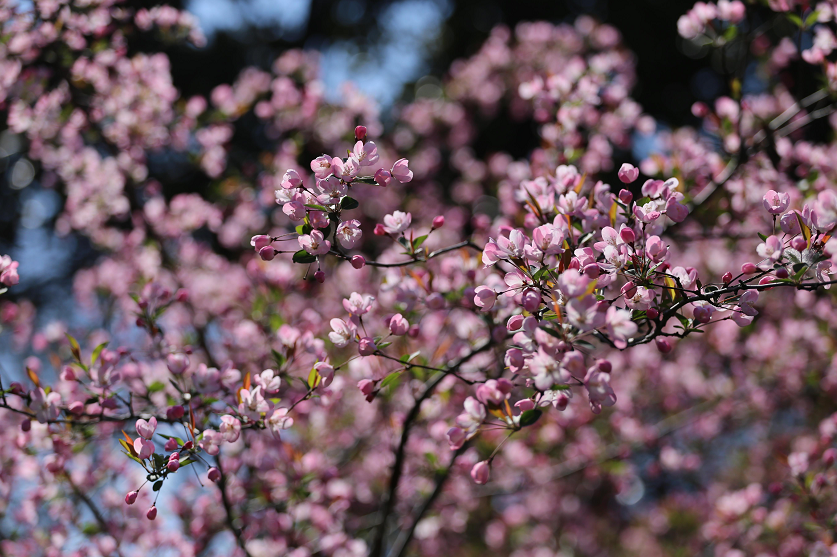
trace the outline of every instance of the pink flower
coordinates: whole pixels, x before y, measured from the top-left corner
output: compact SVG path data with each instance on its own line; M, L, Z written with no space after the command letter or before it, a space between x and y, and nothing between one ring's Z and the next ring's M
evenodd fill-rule
M221 417L221 424L219 428L220 433L226 441L232 443L238 440L241 432L241 421L230 415L225 415Z
M606 319L605 312L601 310L596 298L591 295L580 298L574 298L570 300L566 307L566 311L567 317L571 324L583 331L597 329L605 325Z
M585 388L587 389L592 411L597 414L601 411L602 406L613 406L616 402L616 396L610 385L610 374L602 371L598 364L590 367L584 380Z
M408 332L409 328L409 323L399 312L390 318L389 322L389 326L390 332L394 335L399 336L403 336Z
M403 158L396 161L393 166L391 172L392 176L401 183L406 183L411 181L413 177L413 172L408 167L408 160Z
M157 425L157 421L156 417L151 417L150 420L138 419L135 425L137 433L142 437L146 439L150 440L156 430Z
M134 504L138 496L139 491L132 491L127 494L126 493L125 502L126 504L130 505Z
M318 157L311 162L311 169L314 173L315 177L319 179L324 179L332 173L332 159L325 155Z
M493 307L496 301L496 292L491 288L487 286L480 286L475 289L474 304L483 311L490 311Z
M355 219L343 222L336 228L336 237L341 245L347 249L351 249L355 247L362 237L362 232L360 228L360 221Z
M285 408L276 408L267 421L267 425L274 437L278 439L282 430L288 429L293 426L294 420L288 416L289 409Z
M359 162L354 156L350 156L344 161L339 157L334 157L332 160L332 165L331 169L334 175L348 184L357 176L360 166Z
M778 261L781 259L783 252L783 247L782 242L776 235L771 235L762 243L758 245L756 250L759 256L771 263Z
M384 216L383 221L385 231L390 234L398 234L406 230L410 226L412 218L411 214L399 211L395 211L394 213Z
M157 514L157 510L156 506L152 506L147 512L146 515L147 519L152 521L156 519Z
M633 296L625 296L625 300L628 307L632 309L641 311L648 310L652 305L657 294L653 290L649 290L642 286L638 286Z
M473 466L471 470L470 474L475 483L482 485L487 483L489 479L490 473L490 464L486 461L480 461Z
M662 215L657 209L656 203L649 202L641 207L639 205L635 205L633 211L635 216L644 223L648 224L658 219Z
M606 313L605 323L607 328L607 332L617 348L624 349L627 345L627 341L637 333L638 329L637 324L632 321L630 312L626 310L618 308L614 306L610 306Z
M0 257L0 284L11 287L19 283L19 276L17 270L19 264L17 261L13 261L10 256L6 255Z
M148 458L154 453L155 449L154 443L150 441L141 437L139 437L134 440L133 448L141 460L144 460Z
M490 379L483 384L478 386L476 392L476 396L479 401L486 405L492 405L496 406L509 398L513 386L511 382L506 379L502 378L498 380Z
M388 171L384 169L379 169L375 172L374 179L375 182L382 187L388 186L392 179L392 174Z
M333 331L328 334L330 340L338 347L343 347L347 345L350 339L352 339L354 335L353 331L346 322L338 318L333 318L330 322Z
M290 169L285 172L282 179L281 187L285 189L294 189L300 187L302 184L302 180L296 170Z
M452 450L456 450L462 447L462 446L467 439L467 435L461 428L457 427L452 427L447 431L446 436Z
M646 242L646 254L655 262L661 262L665 260L668 254L668 248L666 244L662 242L659 236L650 236Z
M310 234L302 235L298 237L299 246L311 255L322 255L328 253L331 247L330 241L324 239L323 233L318 230L313 230Z
M215 467L210 467L207 472L207 477L209 481L215 482L219 481L221 477L220 471Z
M376 352L377 348L374 338L370 337L365 337L359 340L358 347L358 351L361 356L368 356L372 355Z
M623 163L618 173L619 180L624 183L628 184L633 182L637 180L639 176L639 169L628 163Z
M773 190L769 190L763 197L763 204L765 209L772 215L778 215L783 213L789 206L790 198L788 193L778 193Z
M167 367L171 373L178 375L184 372L189 367L190 361L187 355L183 353L175 353L173 354L169 354L166 359Z
M327 362L318 362L313 365L315 371L319 374L322 379L320 384L324 387L328 387L332 383L334 376L335 371L334 367Z
M265 400L262 394L260 385L250 389L242 389L240 392L240 402L238 408L239 414L249 418L254 421L258 421L262 413L266 413L270 409L270 405Z
M368 397L374 393L374 382L365 378L364 380L359 381L357 385L362 394Z
M375 143L370 141L364 144L363 141L357 141L354 146L353 151L354 158L359 162L360 166L371 166L378 162L379 157Z
M673 222L682 222L689 214L687 206L681 203L673 196L668 198L665 209L665 213Z
M375 299L374 297L367 295L362 295L356 292L353 292L348 299L344 299L342 303L345 310L353 316L359 317L365 314L370 310L371 306ZM333 320L331 325L334 325Z
M568 269L558 277L558 287L563 294L568 298L575 298L581 296L586 293L591 283L591 279L585 275L583 275L572 269Z

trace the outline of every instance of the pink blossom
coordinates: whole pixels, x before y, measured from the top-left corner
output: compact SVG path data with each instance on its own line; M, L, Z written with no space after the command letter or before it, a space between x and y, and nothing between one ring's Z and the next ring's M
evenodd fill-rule
M624 183L628 184L633 182L637 180L639 176L639 169L625 162L620 168L618 175L619 179Z
M481 485L487 483L489 479L490 473L490 464L486 461L480 461L473 466L471 470L470 474L474 482Z
M155 451L155 447L152 441L139 437L134 440L133 447L139 458L143 460L150 458Z
M411 181L413 177L413 172L408 167L409 160L403 158L396 161L393 165L391 171L392 176L401 183L406 183Z
M384 230L389 234L399 234L409 228L412 220L412 215L409 213L405 213L400 211L396 211L383 217Z
M289 417L287 408L275 408L270 417L267 421L267 425L274 437L278 439L282 430L286 430L293 426L294 421L293 418Z
M762 243L757 246L756 250L759 256L771 263L778 261L782 258L783 250L782 242L776 235L771 235Z
M490 311L493 307L496 301L497 296L495 291L491 288L487 286L480 286L475 289L474 304L483 311Z
M345 310L353 316L358 317L368 313L375 299L373 296L366 295L362 295L356 292L353 292L348 299L344 299L342 303Z
M135 425L137 433L143 438L148 440L152 439L157 427L157 421L156 417L152 417L147 421L143 419L138 419Z
M359 140L355 144L353 148L353 154L355 159L359 162L360 166L371 166L378 162L379 156L375 143L370 141L365 143Z
M241 421L230 415L225 415L221 417L221 424L219 428L220 433L226 441L232 443L238 440L241 432Z
M360 227L360 221L353 219L348 221L344 221L336 228L336 236L340 244L347 249L353 249L360 241L362 234Z
M309 234L302 235L298 237L299 246L311 255L322 255L328 253L331 247L331 242L324 239L323 233L318 230L314 230Z
M785 193L778 193L774 190L770 190L763 196L763 204L765 209L772 215L778 215L783 213L788 208L790 200L789 194Z
M389 323L389 328L392 335L398 336L402 336L406 334L409 328L409 323L399 312L390 318Z

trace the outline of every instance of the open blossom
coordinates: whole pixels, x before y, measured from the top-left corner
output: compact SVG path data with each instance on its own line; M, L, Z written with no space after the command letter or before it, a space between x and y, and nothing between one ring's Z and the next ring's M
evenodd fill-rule
M771 262L775 262L781 259L783 252L783 245L781 239L774 235L767 238L764 242L758 245L756 250L759 256Z
M362 232L360 228L360 221L353 219L352 220L344 221L336 228L336 236L340 244L347 249L351 249L355 247L360 240L362 235Z
M328 334L330 340L338 347L343 347L347 345L350 339L352 339L354 335L353 331L346 322L338 318L333 318L330 322L333 331Z
M229 415L225 415L221 417L221 424L219 428L220 433L226 441L232 443L238 440L241 432L241 422L233 416Z
M486 419L486 410L484 405L476 399L468 396L464 402L464 412L459 415L456 419L457 425L465 431L467 435L472 435L477 431L479 427Z
M370 141L365 143L362 141L357 141L353 148L353 154L355 159L359 162L360 166L371 166L378 162L379 158L378 152L375 143Z
M280 184L284 189L292 189L300 187L302 184L302 180L296 170L290 169L285 172L285 173Z
M346 184L337 177L333 175L323 179L317 180L317 189L319 193L317 200L323 204L332 204L337 202L342 197L348 193L348 188Z
M254 376L253 381L256 385L260 386L265 393L273 393L278 391L281 385L281 378L273 369L267 369Z
M332 173L332 159L325 155L318 157L312 161L310 167L317 179L324 179Z
M311 255L322 255L328 253L331 247L330 241L324 239L323 233L318 230L313 230L310 234L302 235L298 237L299 246Z
M629 308L640 311L647 310L652 307L656 296L656 292L641 286L638 286L632 296L625 295L625 299L626 303Z
M61 402L61 395L53 390L47 395L43 388L37 388L30 391L31 401L30 408L35 414L36 418L40 423L44 423L57 419L60 413L58 406Z
M409 160L402 158L395 162L391 170L391 176L401 183L406 183L411 181L413 177L413 172L408 167Z
M773 190L769 190L763 197L763 205L768 212L773 215L778 215L783 213L788 208L790 200L790 197L788 193L778 193Z
M399 234L408 229L411 224L412 218L411 214L399 211L396 211L383 217L383 222L385 231L390 234Z
M509 398L513 385L511 382L506 379L502 378L498 380L491 379L478 386L476 392L477 399L485 405L498 405Z
M623 349L627 346L627 340L636 335L638 328L637 324L632 321L630 312L626 310L618 308L614 306L610 306L606 312L605 321L608 334L614 342L617 348Z
M342 303L345 310L353 316L359 317L369 312L371 306L375 299L373 296L366 295L362 295L356 292L353 292L348 299L344 299Z
M593 365L588 371L584 380L584 384L589 396L591 408L594 413L599 413L602 406L610 407L616 403L616 397L615 393L610 385L610 374L602 371L598 365Z
M267 425L274 437L279 438L280 432L293 426L294 420L288 414L288 408L276 408L268 419L267 421Z
M649 202L642 206L635 205L633 211L635 216L644 223L650 223L660 218L661 214L654 202Z
M270 406L263 396L260 385L250 389L242 389L240 392L240 402L238 408L240 414L249 418L254 421L258 420L261 414L267 412Z
M334 157L332 160L332 165L331 169L334 175L341 180L349 184L357 175L360 167L358 160L353 156L349 156L345 161L339 157Z
M19 283L19 276L17 270L19 264L17 261L13 261L10 256L4 255L0 257L0 284L7 286L13 286Z
M221 445L224 441L224 437L217 431L210 429L208 429L203 432L202 437L198 444L205 451L210 455L215 456L220 452Z
M139 437L134 440L133 446L134 450L137 454L141 460L148 459L155 451L155 447L153 442L141 437Z
M157 427L157 421L156 417L151 417L150 420L138 419L136 422L135 427L137 432L141 437L149 440L152 439Z
M646 242L646 254L655 262L661 262L666 259L668 252L668 246L661 240L659 236L650 236Z
M606 322L605 313L601 308L594 296L590 295L580 298L572 298L566 307L567 317L571 323L582 331L586 331L601 328Z

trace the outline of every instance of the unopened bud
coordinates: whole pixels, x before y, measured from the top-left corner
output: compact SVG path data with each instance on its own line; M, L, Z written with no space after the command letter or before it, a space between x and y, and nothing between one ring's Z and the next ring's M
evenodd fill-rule
M662 353L667 353L671 352L672 348L671 344L667 339L659 337L655 339L655 343L658 349Z
M157 510L156 506L152 506L148 511L146 515L146 517L150 520L154 521L157 515Z
M325 279L325 273L321 270L319 270L314 273L314 279L319 283L324 283Z
M219 470L215 467L211 467L208 471L207 476L210 481L215 482L219 481L221 477L221 474Z
M377 223L373 231L374 235L382 236L386 235L386 231L382 223Z
M351 258L350 262L353 268L360 269L364 267L366 263L364 257L360 255L355 255Z
M744 263L741 267L741 271L743 274L747 274L747 275L756 273L757 269L756 265L750 262L746 262L748 263Z
M178 405L170 407L166 410L167 419L171 420L177 420L183 417L185 413L185 410L183 406Z
M261 248L258 253L260 258L265 261L270 261L274 259L276 254L276 250L271 246L266 246Z
M625 243L632 244L635 240L635 234L632 228L625 226L620 229L619 233L621 238Z
M775 273L776 277L780 279L785 279L789 277L789 273L787 269L783 267L778 269L777 269Z
M129 505L130 505L134 504L138 496L138 491L132 491L128 493L127 493L125 497L125 503Z
M618 195L619 199L623 204L628 205L632 202L633 196L630 191L626 189L621 189Z
M176 472L179 468L180 464L179 460L174 459L176 460L169 460L167 467L168 471L172 473Z
M801 252L807 248L807 242L802 236L796 236L791 242L791 247L795 250Z
M364 126L360 125L355 128L355 137L357 141L364 141L367 135L367 128Z
M659 315L659 311L655 308L650 308L646 310L646 314L649 319L656 319Z
M634 283L630 281L623 285L621 289L621 293L627 298L632 298L636 294L637 288Z
M722 276L722 280L724 284L728 284L732 281L733 275L728 271Z
M271 237L266 235L256 235L251 238L250 244L254 247L256 252L260 252L263 248L271 244Z
M432 222L432 228L434 229L438 229L444 226L445 222L445 217L441 215L439 215L434 218Z

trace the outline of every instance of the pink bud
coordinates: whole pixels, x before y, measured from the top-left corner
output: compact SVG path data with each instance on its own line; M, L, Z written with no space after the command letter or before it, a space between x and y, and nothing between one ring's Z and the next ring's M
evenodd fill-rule
M157 510L156 506L152 506L148 511L146 515L147 519L154 521L157 515Z
M705 103L701 102L697 102L692 105L691 111L693 115L699 118L704 118L709 115L710 112L708 107Z
M629 205L633 199L633 195L630 191L626 189L621 189L618 195L620 201L625 205Z
M23 432L27 432L31 430L31 420L24 420L21 424L21 429Z
M357 141L364 141L366 137L367 133L367 129L365 126L359 125L355 128L355 137Z
M791 247L795 250L800 252L807 248L807 242L802 236L796 236L791 242Z
M193 441L190 440L190 441L185 442L182 448L184 449L182 450L190 450L192 449L194 445Z
M466 439L466 434L461 428L457 427L451 427L446 434L449 443L452 450L459 449L464 443Z
M655 319L659 316L659 312L656 308L650 308L646 310L646 314L649 319Z
M639 169L628 163L624 163L621 167L618 173L619 179L624 183L628 184L633 182L637 180L639 176Z
M773 277L767 276L760 278L758 285L764 285L769 284L773 281Z
M437 310L441 309L445 307L445 300L443 295L435 291L426 298L425 302L428 308L433 310Z
M529 399L523 399L519 401L513 405L518 408L521 413L536 408L533 400Z
M655 339L655 343L658 349L662 353L668 353L672 351L672 347L668 339L659 337Z
M190 361L186 354L181 353L168 354L166 361L168 369L174 374L178 375L184 372L188 368Z
M62 371L61 375L61 379L65 381L73 381L77 378L75 372L71 366L65 366Z
M369 356L374 354L377 349L373 338L369 337L366 337L359 340L358 351L361 356Z
M750 262L745 262L741 267L741 271L743 274L747 274L747 275L756 273L757 269L756 265Z
M822 459L824 464L827 468L831 466L837 461L837 449L830 448L823 452Z
M187 289L181 288L176 291L175 295L175 299L179 302L185 302L187 301L189 297L189 293Z
M172 420L177 420L183 417L185 413L185 409L181 405L177 405L168 408L166 412L167 419Z
M219 470L215 467L210 467L207 473L207 476L210 481L215 482L219 481L221 477L221 474Z
M357 385L362 394L366 396L371 395L374 391L374 382L365 378L364 380L359 381Z
M179 452L175 451L176 452L172 452L169 457L169 461L176 460L180 461L179 460Z
M384 169L380 169L376 171L374 176L374 180L379 186L386 187L390 183L392 179L392 175L390 171Z
M364 257L360 255L355 255L351 258L350 262L353 268L360 269L364 267L366 263Z
M176 472L179 468L180 464L179 460L169 460L167 467L168 471L172 473Z
M129 505L130 505L134 504L138 496L138 491L132 491L128 493L127 493L125 497L125 503Z
M600 359L596 361L597 368L603 373L611 373L612 369L612 363L604 359Z
M521 304L526 311L533 313L537 310L540 305L541 301L541 295L539 291L530 288L523 292L521 300Z
M314 279L319 283L324 283L325 279L325 274L323 271L319 270L314 273Z
M266 261L270 261L274 259L276 254L276 250L270 246L266 246L259 250L259 256L262 260Z
M785 279L789 277L789 273L787 269L783 267L778 269L777 269L775 273L776 277L780 279Z
M628 298L632 298L636 293L637 289L634 283L629 281L621 287L621 292L624 296Z
M414 324L412 324L408 332L408 336L411 338L416 338L419 336L420 332L418 325Z
M523 315L514 315L508 319L506 327L508 331L512 332L520 329L523 325L525 318Z
M473 466L471 470L470 474L475 483L482 485L487 483L489 479L490 471L490 466L487 461L480 461Z
M732 281L733 275L728 271L722 276L722 280L724 284L728 284Z
M697 322L702 323L708 323L711 319L711 310L705 307L695 307L693 311L694 318Z
M444 226L445 222L445 217L441 215L439 215L434 218L432 222L432 228L434 229L438 229Z
M400 314L396 314L389 320L389 326L390 332L394 335L399 336L403 336L408 332L409 328L409 322Z
M386 231L383 224L379 223L377 223L373 231L374 236L375 235L382 236L386 235Z
M263 248L271 244L271 237L266 235L256 235L251 238L250 244L254 247L256 252L260 252Z
M625 226L619 230L620 238L626 243L631 244L635 241L635 234L632 228Z
M84 410L84 403L80 401L74 401L68 406L68 410L75 415L79 415L83 414Z
M164 446L164 450L168 451L172 451L176 449L177 449L178 445L177 441L173 438L169 438Z

